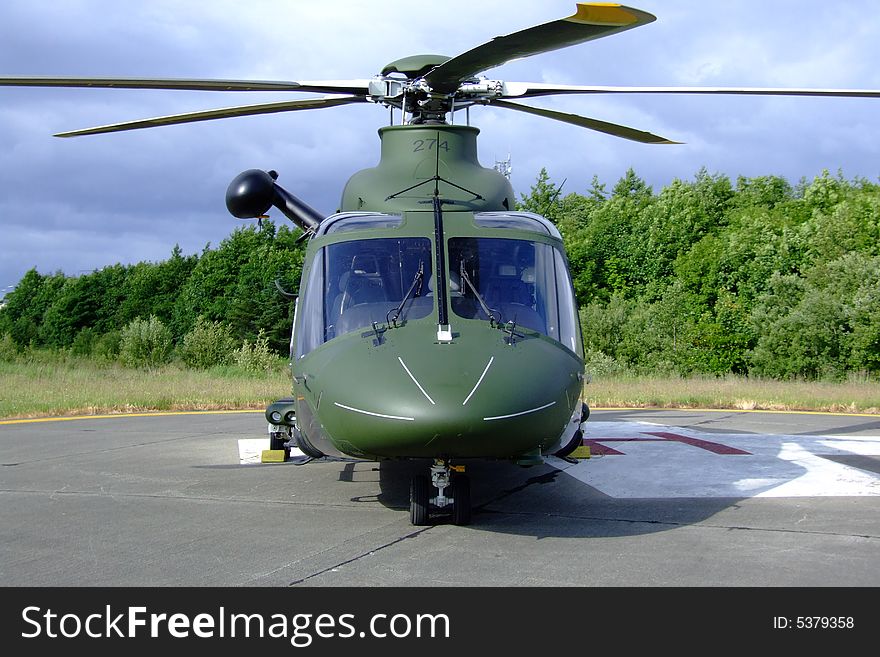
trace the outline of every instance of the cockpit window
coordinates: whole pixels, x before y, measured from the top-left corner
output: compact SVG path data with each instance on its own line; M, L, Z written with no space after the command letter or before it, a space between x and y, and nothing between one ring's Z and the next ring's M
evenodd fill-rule
M547 219L537 214L524 212L483 212L474 215L475 224L483 228L509 228L521 230L527 230L562 239L556 227Z
M432 271L431 242L426 238L384 238L341 242L324 247L316 257L303 296L303 318L299 333L303 338L297 345L296 356L301 357L323 343L350 332L370 328L373 323L384 325L397 315L397 324L429 315L433 308L433 298L428 284ZM401 303L409 292L409 296L401 308Z
M399 215L391 215L379 213L349 213L332 216L322 221L318 235L329 234L336 234L365 229L374 229L397 228L403 224L403 217Z
M494 320L503 324L513 322L516 326L538 332L558 341L576 353L583 354L572 286L563 255L550 244L515 239L493 238L453 238L449 242L450 301L452 312L462 318L490 320L482 304L487 306ZM462 262L467 277L473 285L477 294L461 278Z

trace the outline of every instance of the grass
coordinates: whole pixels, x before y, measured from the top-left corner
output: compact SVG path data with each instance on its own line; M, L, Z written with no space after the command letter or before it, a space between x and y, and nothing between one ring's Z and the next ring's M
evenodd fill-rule
M270 402L290 394L289 374L282 361L271 373L255 376L231 367L200 371L170 365L148 371L126 368L114 363L100 363L87 359L62 355L0 362L0 418L32 418L36 417L178 410L263 409ZM602 375L585 386L585 396L591 408L612 407L643 408L705 408L757 410L814 411L880 414L880 382L856 377L844 382L808 381L780 381L739 377L641 377L629 375Z
M261 409L276 399L290 394L290 382L286 370L281 368L265 375L255 376L231 368L197 371L170 365L151 370L125 368L117 364L101 364L85 359L66 358L50 362L0 362L0 418L26 418L69 415L123 413L150 411L188 410Z
M586 399L591 407L696 408L752 410L839 412L880 414L880 382L854 377L844 382L822 381L784 381L736 376L679 378L674 376L661 378L626 376L598 377L585 386Z

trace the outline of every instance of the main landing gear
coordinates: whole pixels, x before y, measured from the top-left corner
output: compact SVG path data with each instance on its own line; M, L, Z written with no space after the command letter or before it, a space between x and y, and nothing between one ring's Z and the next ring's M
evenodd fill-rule
M410 489L410 515L412 524L418 526L430 525L430 510L434 508L443 511L451 510L452 522L456 525L468 525L471 519L470 479L464 474L464 466L451 466L447 460L437 458L430 469L430 478L421 474L412 478ZM437 489L437 495L431 496L432 489Z

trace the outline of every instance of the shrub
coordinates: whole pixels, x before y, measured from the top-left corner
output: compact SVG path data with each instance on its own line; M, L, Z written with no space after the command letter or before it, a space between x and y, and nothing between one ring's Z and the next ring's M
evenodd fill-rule
M588 376L593 377L604 377L618 375L626 373L626 368L620 363L612 357L600 351L590 349L585 352L585 370Z
M96 359L106 361L114 361L120 356L121 331L117 330L112 330L98 337L94 342L92 348L92 356Z
M71 354L78 356L89 356L91 355L98 337L96 331L90 327L85 327L78 332L71 345Z
M218 365L230 364L235 354L235 340L229 327L221 322L209 322L203 316L199 316L193 329L184 336L182 345L179 350L181 358L188 366L199 369L206 369Z
M277 363L278 357L269 349L268 338L264 330L261 328L253 344L247 340L243 341L242 346L234 352L234 359L237 366L252 374L262 374L270 372Z
M18 348L11 335L7 333L0 337L0 362L12 362L16 360L18 356Z
M129 323L121 332L120 349L120 358L125 365L139 367L151 367L167 363L170 359L172 352L172 338L170 330L155 316L151 316L148 320L136 319Z

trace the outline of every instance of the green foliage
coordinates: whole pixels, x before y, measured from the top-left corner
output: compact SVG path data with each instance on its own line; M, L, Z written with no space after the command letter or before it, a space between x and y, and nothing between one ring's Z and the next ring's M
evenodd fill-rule
M173 326L177 335L184 335L193 327L199 314L210 321L222 321L228 323L237 339L254 340L261 329L266 332L271 348L281 354L287 351L292 320L292 304L280 296L275 286L275 280L279 278L285 289L294 291L298 288L303 259L303 246L295 243L299 234L284 227L277 230L271 222L265 221L261 231L253 226L236 230L215 250L206 250L181 289L174 308Z
M73 341L70 350L72 355L79 356L89 356L91 355L98 338L97 332L92 328L87 326L79 331Z
M61 273L45 276L32 269L4 299L6 305L0 313L0 334L8 334L20 350L29 346L59 349L71 348L80 354L93 353L101 359L114 359L119 352L118 333L138 318L154 316L170 330L174 341L183 349L183 341L196 325L199 315L209 322L220 322L229 327L234 341L255 340L261 329L265 332L271 351L287 354L294 306L278 294L275 284L277 279L286 290L295 291L298 287L305 246L296 242L301 232L283 227L277 230L272 222L266 221L261 229L253 226L236 230L215 249L206 248L200 256L184 256L177 245L168 260L157 263L142 262L131 266L114 265L76 277L67 277Z
M267 337L264 331L260 330L254 341L244 340L240 348L234 352L234 361L237 366L248 373L256 375L270 373L278 364L278 356L270 350Z
M750 178L740 176L737 180L735 201L736 205L748 207L764 207L770 210L777 205L793 198L793 190L787 180L777 176L765 176Z
M203 317L199 316L193 329L184 336L182 344L179 349L179 355L185 364L196 369L206 369L218 365L225 365L232 361L236 346L236 341L229 326L219 322L210 322Z
M170 362L173 349L173 344L171 332L157 317L151 315L149 319L135 319L121 330L119 353L121 361L128 366L150 368Z
M112 330L98 337L93 343L91 354L96 360L105 362L114 361L119 358L122 335L122 331L118 330Z
M746 373L777 377L840 378L852 371L880 375L880 290L876 259L880 252L880 186L864 180L851 181L825 173L794 188L780 177L738 178L735 188L727 178L701 170L692 182L677 180L656 195L631 169L614 185L610 197L594 178L589 194L566 196L558 222L564 237L581 312L585 349L601 370L610 361L629 371L723 374ZM555 189L548 177L542 175L534 191Z
M116 324L121 327L137 317L154 315L170 326L174 317L174 311L176 300L198 261L197 256L183 256L180 247L176 245L173 249L169 259L159 263L139 263L131 268L125 281L122 292L122 300L117 310Z
M19 357L19 349L9 332L4 334L0 335L0 362L14 362Z
M753 369L758 373L770 376L796 376L810 378L844 378L848 371L879 372L880 348L880 256L871 257L857 252L850 252L834 260L812 267L804 277L791 275L773 277L770 291L754 308L751 319L759 338L752 354Z
M600 351L590 350L585 351L585 371L589 377L605 377L618 375L626 373L626 368L614 358Z
M606 304L597 301L589 303L580 309L580 322L583 334L585 350L598 353L602 353L615 358L622 355L620 337L633 311L635 303L626 299L618 293Z
M524 195L517 205L518 209L536 213L545 217L554 223L558 223L559 217L559 207L558 198L561 191L561 185L557 187L550 179L547 169L541 168L536 183L532 186L528 195Z
M86 275L65 279L62 286L44 312L38 333L40 345L58 348L70 347L78 333L85 328L91 328L99 334L115 327L114 316L122 298L122 292L128 269L120 265L113 265Z
M33 343L39 343L39 333L44 314L55 299L66 280L63 274L59 273L46 276L40 275L34 268L26 273L13 290L5 296L6 305L0 315L0 333L8 333L21 349Z
M675 180L657 193L631 168L615 183L607 185L594 176L581 194L567 180L557 185L544 168L517 208L543 214L557 225L564 240L580 310L588 368L594 373L744 374L788 378L880 377L880 185L861 179L851 181L827 171L793 185L777 176L729 179L702 169L690 180ZM28 271L5 300L0 315L0 358L23 358L41 349L150 366L171 358L173 343L181 359L191 367L260 372L277 369L288 348L294 305L277 293L275 282L296 293L303 264L304 244L297 243L300 232L266 222L235 230L215 248L206 247L200 255L184 256L176 246L166 262L114 265L77 277Z

